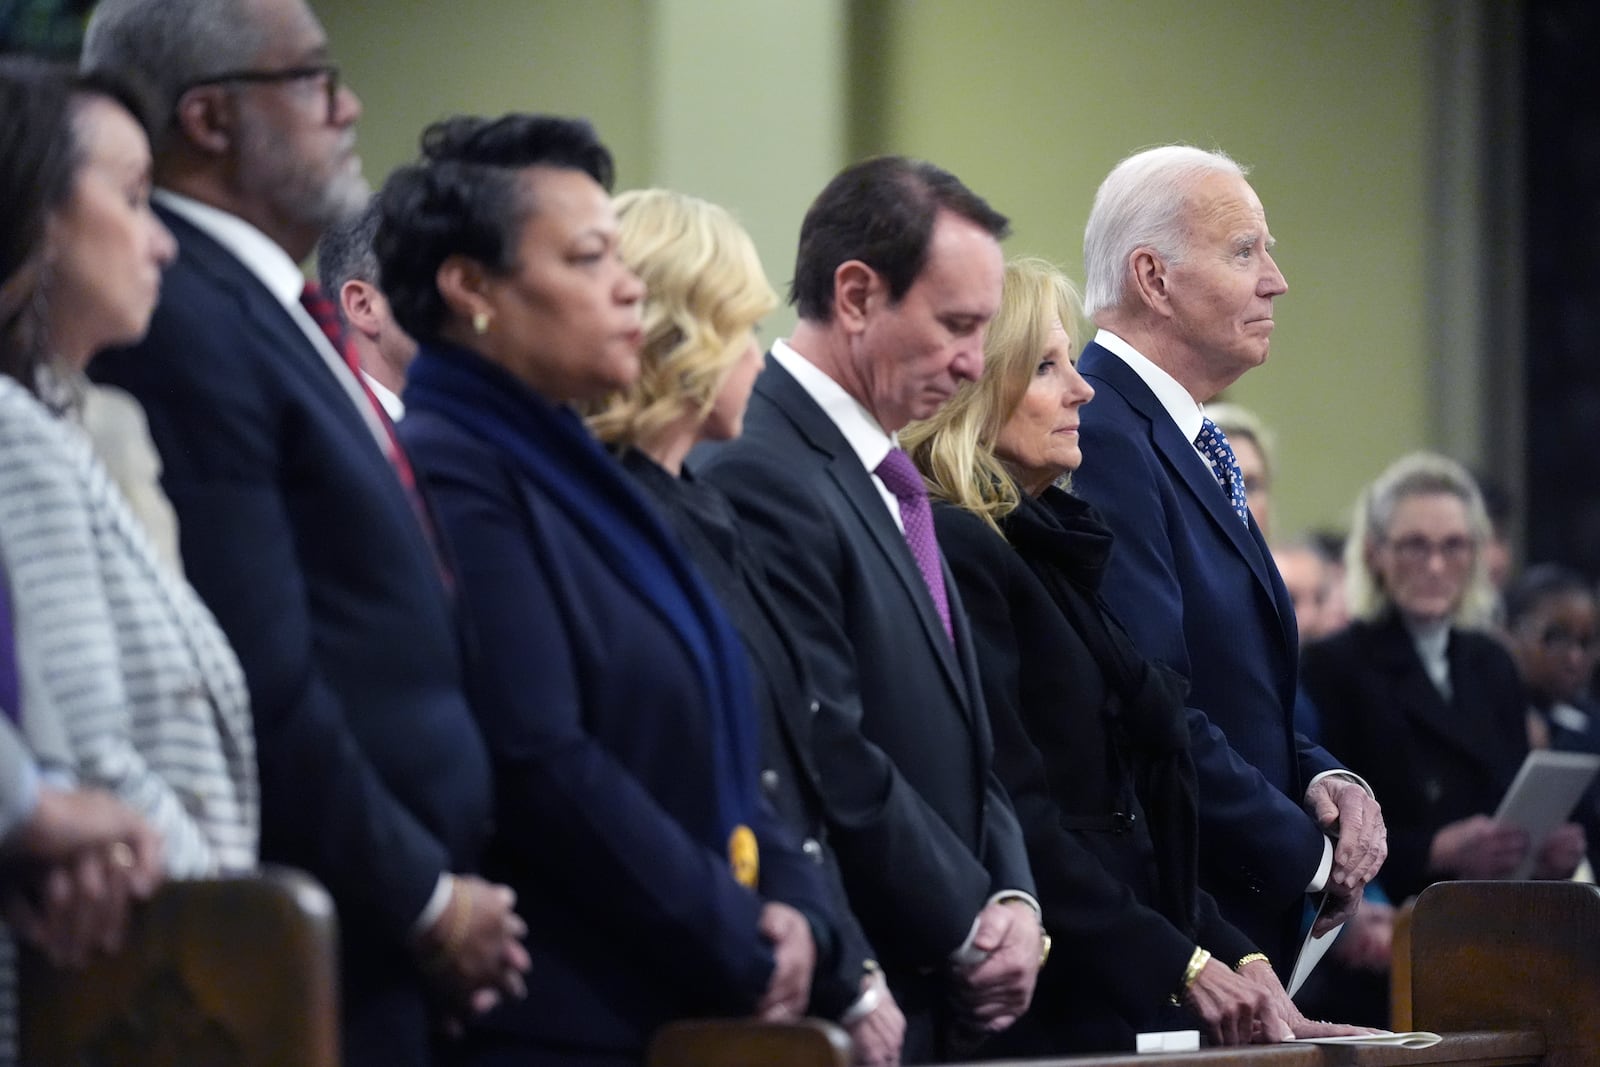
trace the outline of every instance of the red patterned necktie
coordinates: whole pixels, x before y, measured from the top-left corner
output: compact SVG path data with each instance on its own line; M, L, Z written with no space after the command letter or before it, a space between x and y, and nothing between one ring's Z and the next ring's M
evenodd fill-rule
M954 641L948 598L941 568L939 551L925 483L907 453L894 447L874 471L899 504L904 536L921 573L947 635Z
M349 344L335 305L316 283L307 281L302 291L300 302L350 369L387 434L390 446L387 456L408 497L421 525L447 589L454 588L453 575L439 550L436 533L430 512L417 484L410 462L395 433L393 422L368 384L361 370L358 357L353 346Z

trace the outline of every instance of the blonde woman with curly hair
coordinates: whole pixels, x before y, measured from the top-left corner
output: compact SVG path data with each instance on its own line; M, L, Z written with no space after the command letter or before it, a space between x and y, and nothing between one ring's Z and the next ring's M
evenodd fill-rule
M967 609L995 746L994 768L1016 805L1054 950L1066 964L1042 968L1031 1011L986 1046L986 1054L1016 1058L1128 1047L1137 1031L1204 1026L1214 1043L1231 1045L1351 1031L1307 1020L1293 1007L1268 962L1246 935L1221 918L1214 900L1198 888L1196 788L1181 678L1144 658L1100 599L1098 586L1113 546L1111 533L1093 510L1062 487L1084 459L1077 434L1081 412L1095 392L1074 367L1074 338L1081 335L1078 295L1058 269L1043 260L1020 259L1006 265L1001 306L984 339L985 371L930 419L907 427L899 437L929 483L938 539Z
M623 465L658 504L738 630L749 656L761 719L762 791L784 821L804 833L806 851L824 863L837 919L838 943L818 956L810 1013L835 1018L850 1028L859 1063L886 1063L898 1060L905 1022L880 974L868 961L872 954L849 906L831 850L825 845L827 801L812 754L814 730L823 730L832 712L815 701L800 645L771 598L761 567L739 537L731 505L716 491L684 470L684 459L696 443L736 438L761 360L755 326L778 303L750 237L727 210L703 200L659 188L625 193L615 199L620 256L646 286L640 373L635 385L614 396L589 418L595 434L618 450Z

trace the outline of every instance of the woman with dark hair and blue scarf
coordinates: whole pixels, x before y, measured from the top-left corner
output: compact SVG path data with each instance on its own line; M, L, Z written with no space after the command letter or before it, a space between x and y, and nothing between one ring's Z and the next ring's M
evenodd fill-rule
M785 1019L806 1013L814 964L833 950L824 887L811 864L760 801L752 686L739 638L662 519L570 407L628 385L639 372L641 284L618 257L609 154L585 122L512 114L495 121L455 117L424 133L422 162L396 172L382 191L377 247L383 286L401 325L422 344L405 392L407 415L399 431L429 498L468 632L469 689L496 772L496 826L486 865L517 891L533 960L526 1000L492 1011L467 1035L465 1061L474 1065L638 1063L656 1026L682 1016L743 1014Z

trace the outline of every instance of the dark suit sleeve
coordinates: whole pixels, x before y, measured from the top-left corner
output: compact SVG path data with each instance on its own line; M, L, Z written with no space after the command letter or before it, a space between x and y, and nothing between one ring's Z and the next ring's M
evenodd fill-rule
M311 603L318 592L307 586L299 555L306 550L290 517L294 476L281 450L293 427L279 425L239 353L262 343L243 322L207 319L177 293L162 302L147 339L136 349L105 354L96 361L96 376L126 388L143 403L164 467L163 484L180 519L185 574L220 623L244 668L250 691L260 767L263 852L314 871L340 903L342 923L374 925L392 941L406 939L449 862L446 850L390 793L350 732L340 700L318 670L312 635Z
M1085 439L1086 462L1074 475L1074 489L1094 505L1117 536L1102 587L1124 628L1147 658L1165 663L1187 677L1191 674L1183 625L1184 595L1170 545L1174 527L1181 529L1186 516L1170 512L1159 487L1168 480L1153 449L1138 446L1131 435L1107 429ZM1322 859L1325 837L1297 802L1273 787L1254 767L1237 754L1203 709L1191 707L1187 711L1192 752L1201 789L1200 825L1203 866L1218 877L1230 879L1284 907L1304 894Z
M1075 966L1087 961L1104 981L1106 992L1129 1018L1143 1018L1178 986L1195 944L1157 911L1141 903L1129 887L1109 872L1073 831L1063 828L1062 813L1051 795L1045 759L1027 732L1023 714L1023 656L1040 650L1031 635L1017 632L1021 597L1047 598L1034 576L998 534L972 514L940 507L936 512L939 538L960 589L971 625L995 747L995 768L1010 795L1022 828L1055 951ZM1063 694L1057 712L1062 715L1096 714L1095 710L1073 706L1070 694Z
M941 966L965 938L991 891L993 877L949 826L901 775L892 760L862 732L863 713L856 680L855 649L843 626L845 598L870 592L841 588L842 555L851 551L829 519L828 505L799 480L777 476L783 465L742 448L720 451L703 473L729 497L741 518L741 529L765 567L776 602L783 608L807 659L821 704L813 724L813 744L834 845L857 914L885 959L909 966Z
M540 517L531 512L513 475L479 450L448 446L414 450L459 565L460 588L476 641L472 701L496 765L498 836L508 854L549 859L540 874L554 893L631 953L638 967L714 996L731 1010L750 1011L765 989L773 967L773 953L758 928L762 899L733 880L726 858L695 839L587 725L591 718L632 712L594 705L577 672L597 655L582 642L598 640L583 603L571 603L568 582L559 580L564 562L541 538ZM762 859L771 880L792 890L804 880L780 857L781 847ZM808 892L791 895L798 903L820 907ZM585 595L617 595L599 588Z

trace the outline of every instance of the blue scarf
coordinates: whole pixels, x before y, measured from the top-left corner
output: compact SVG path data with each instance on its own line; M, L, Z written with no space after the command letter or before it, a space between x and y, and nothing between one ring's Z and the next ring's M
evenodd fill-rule
M434 412L513 459L522 477L535 486L578 527L611 569L666 621L685 649L705 694L704 705L711 718L718 825L707 829L720 849L736 826L752 824L757 806L754 702L743 645L721 608L660 517L618 463L593 438L573 410L547 402L501 368L464 349L426 344L409 370L405 400L409 410Z

